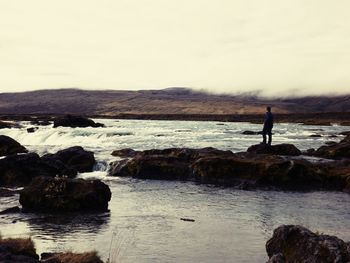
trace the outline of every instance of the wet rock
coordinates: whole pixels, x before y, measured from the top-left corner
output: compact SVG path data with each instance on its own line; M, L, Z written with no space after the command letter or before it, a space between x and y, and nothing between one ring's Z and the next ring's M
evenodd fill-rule
M56 163L59 167L61 162L66 166L79 172L92 172L96 161L95 162L94 153L89 151L84 150L84 148L79 146L75 146L59 151L54 154L48 154L43 156L42 159L50 163Z
M241 133L244 135L260 135L263 133L261 131L257 132L258 131L250 131L248 130Z
M9 263L35 263L39 262L39 257L36 253L35 249L34 244L31 239L11 239L13 238L6 239L2 239L0 236L0 262Z
M0 121L0 129L11 128L14 126L12 124L8 122Z
M36 177L31 183L20 192L20 203L22 206L24 211L58 212L86 211L108 211L108 203L111 198L111 193L109 187L99 180L67 179L69 178L58 178Z
M0 215L9 214L15 213L19 213L21 211L19 207L17 206L9 208L8 208L0 212Z
M40 128L36 127L29 127L31 128L27 128L27 133L33 133Z
M212 157L200 159L193 164L193 172L198 182L234 186L245 189L261 187L275 187L279 189L298 190L322 189L323 185L323 174L318 172L309 162L298 160L285 160L277 156L271 156L250 158L234 157L220 158Z
M145 179L170 180L186 180L190 174L189 163L175 157L168 156L154 155L149 155L145 156L138 156L131 160L124 160L120 162L110 171L110 175L117 176L128 176L136 178Z
M313 138L320 138L323 136L318 134L317 134L313 134L308 137Z
M349 158L350 158L350 136L346 136L341 142L329 145L326 145L322 146L315 151L313 155L318 157L334 159Z
M0 197L7 197L12 196L18 193L18 191L16 190L11 190L6 188L0 187Z
M4 156L17 153L26 153L27 151L27 149L19 143L10 137L4 135L0 135L0 156Z
M134 157L117 161L111 164L109 174L113 176L130 177L145 179L178 180L191 180L201 183L231 186L242 189L251 189L262 188L266 189L307 190L319 190L323 189L332 190L343 190L346 185L347 172L346 167L348 167L347 163L325 164L312 163L302 159L294 159L271 154L241 153L234 154L229 151L220 151L213 148L198 149L176 148L160 150L154 149L136 153ZM294 145L289 152L296 149Z
M33 120L29 123L33 125L43 126L47 126L52 124L53 123L48 120Z
M317 262L319 263L350 262L350 251L347 244L342 240L334 236L330 236L321 234L321 235L314 233L304 227L296 225L284 225L275 229L272 238L266 242L266 250L270 260L274 259L276 261L268 261L271 262Z
M42 161L39 156L35 153L27 153L29 154L15 155L10 155L0 160L0 186L22 186L28 184L32 179L37 176L48 176L52 177L59 173L58 170Z
M46 263L97 263L103 263L103 262L98 256L96 252L76 253L68 252L64 252L66 253L42 253L41 256L41 262Z
M284 256L280 253L273 255L268 261L267 263L286 263Z
M278 144L274 145L260 144L256 144L258 145L253 145L248 148L247 152L259 154L266 154L279 155L292 156L296 156L301 155L301 151L291 144Z
M126 149L117 150L113 151L111 155L114 156L125 158L126 157L133 157L140 153L139 151L135 151L135 150L128 148L124 148Z
M93 120L80 116L67 115L65 116L60 118L56 118L54 121L54 123L53 127L56 128L61 126L64 127L70 127L74 128L81 127L93 127L95 128L100 127L104 127L104 125L100 123L95 123Z

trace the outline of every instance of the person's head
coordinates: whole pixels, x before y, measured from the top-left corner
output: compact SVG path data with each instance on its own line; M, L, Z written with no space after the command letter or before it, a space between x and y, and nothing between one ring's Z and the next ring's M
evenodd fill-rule
M267 106L266 109L268 112L271 112L271 107L269 106Z

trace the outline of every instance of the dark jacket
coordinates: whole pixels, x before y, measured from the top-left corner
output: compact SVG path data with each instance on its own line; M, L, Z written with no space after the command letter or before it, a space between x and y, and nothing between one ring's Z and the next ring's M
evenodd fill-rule
M264 120L264 128L272 128L273 126L273 114L270 112L266 112Z

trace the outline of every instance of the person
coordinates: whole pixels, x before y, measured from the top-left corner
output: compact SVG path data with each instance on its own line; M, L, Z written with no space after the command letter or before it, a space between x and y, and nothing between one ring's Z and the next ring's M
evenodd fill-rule
M268 135L268 145L271 145L272 141L272 137L273 119L273 115L271 112L271 108L269 105L266 109L267 111L264 118L264 124L262 133L263 137L263 144L266 144L266 135Z

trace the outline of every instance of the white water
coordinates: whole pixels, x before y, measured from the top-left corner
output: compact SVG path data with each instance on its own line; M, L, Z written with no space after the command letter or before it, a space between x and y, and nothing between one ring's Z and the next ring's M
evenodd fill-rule
M125 148L140 150L155 148L182 147L214 147L220 149L236 151L244 151L251 145L261 141L261 136L241 135L244 130L258 131L262 126L246 123L229 123L207 122L117 120L96 120L106 124L106 128L63 128L41 127L34 133L27 133L26 128L32 126L28 123L23 123L24 129L2 129L0 133L10 136L31 150L43 154L78 145L94 152L99 163L94 172L78 175L83 178L98 177L110 186L112 193L112 199L109 206L111 212L97 215L49 215L37 214L0 216L1 235L6 236L32 236L35 241L39 252L68 250L80 251L96 249L105 260L110 253L110 243L113 238L112 252L117 252L119 262L266 262L265 242L272 234L273 229L282 224L301 224L316 231L337 235L346 240L350 240L350 218L349 207L350 195L336 192L315 192L309 193L254 191L245 191L188 183L114 178L106 176L107 163L116 159L109 154L114 150ZM331 140L339 141L342 137L332 138L328 136L350 129L342 126L306 126L295 124L277 124L274 128L273 143L293 143L300 149L316 148ZM0 210L18 204L18 196L1 199ZM195 222L180 221L181 217L194 218ZM310 138L310 134L321 134L322 138Z

